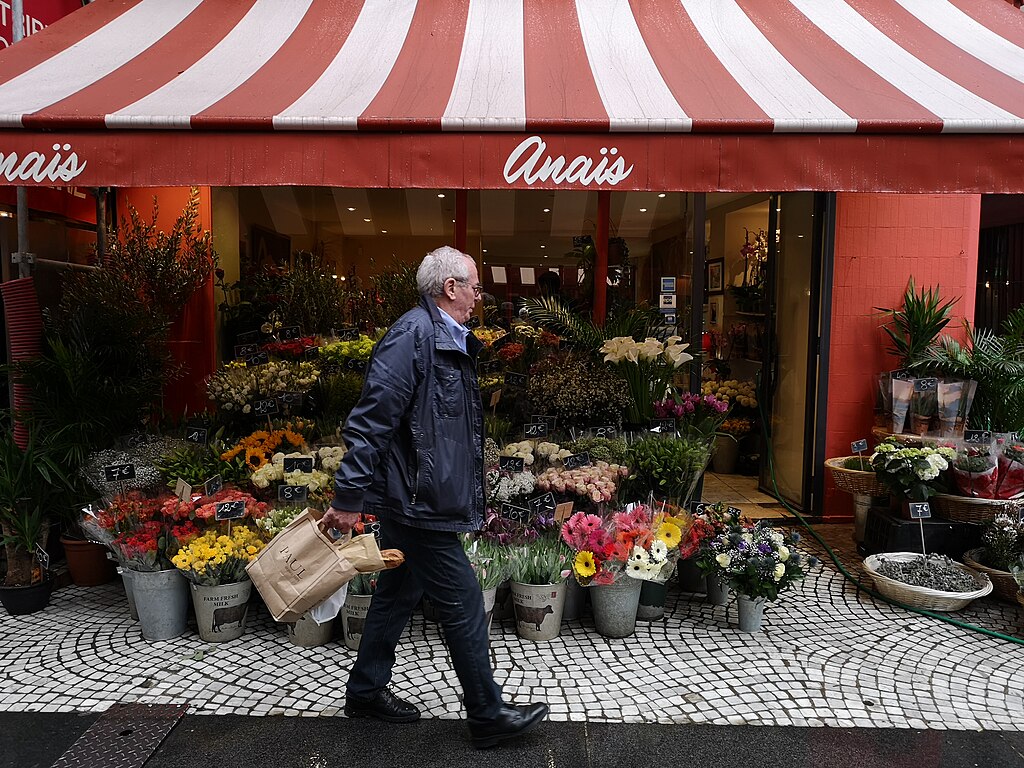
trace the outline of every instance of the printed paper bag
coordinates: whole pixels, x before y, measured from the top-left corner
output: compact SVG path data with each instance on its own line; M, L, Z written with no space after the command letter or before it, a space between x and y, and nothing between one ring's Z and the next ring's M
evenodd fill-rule
M275 537L246 568L249 575L276 621L295 622L311 608L328 598L361 571L381 570L385 565L372 535L365 535L334 541L319 529L319 514L307 509Z

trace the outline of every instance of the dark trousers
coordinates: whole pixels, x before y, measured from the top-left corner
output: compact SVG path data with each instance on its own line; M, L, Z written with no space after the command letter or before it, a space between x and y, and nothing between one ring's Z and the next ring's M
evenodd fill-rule
M347 694L364 700L390 683L397 644L415 607L424 593L437 608L455 670L463 690L465 707L470 721L485 722L496 718L503 704L501 689L494 681L490 663L488 637L481 591L457 533L414 528L391 521L381 520L381 547L401 549L405 556L404 565L381 573L366 619L357 658L347 682Z

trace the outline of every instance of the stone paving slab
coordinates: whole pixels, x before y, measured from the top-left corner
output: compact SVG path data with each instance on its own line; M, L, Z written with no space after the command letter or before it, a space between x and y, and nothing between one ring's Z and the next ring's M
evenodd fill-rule
M491 640L496 676L511 701L545 700L551 704L553 721L897 728L1024 731L1024 673L1021 646L880 603L860 592L828 562L797 588L766 608L764 631L751 635L737 631L735 600L724 606L709 606L701 596L671 590L665 620L639 624L635 636L617 641L597 636L589 619L565 623L560 638L535 644L516 637L512 620L494 623ZM224 644L205 644L193 631L175 640L148 643L130 618L121 584L61 589L44 612L22 617L0 616L0 712L102 712L116 702L187 704L189 714L339 716L344 702L344 682L355 654L339 642L313 649L295 648L264 610L254 611L244 637ZM459 688L437 627L417 613L403 637L393 685L397 693L416 702L431 718L462 719ZM985 598L956 615L1000 632L1018 634L1022 623L1021 609ZM825 552L812 542L804 548L821 556Z

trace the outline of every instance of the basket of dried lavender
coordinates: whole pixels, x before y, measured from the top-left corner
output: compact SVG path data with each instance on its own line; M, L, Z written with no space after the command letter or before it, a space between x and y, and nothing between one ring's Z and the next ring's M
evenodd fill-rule
M993 586L988 576L941 555L932 554L926 557L920 554L905 552L895 552L872 555L864 560L864 569L871 577L878 592L889 598L914 608L944 612L956 611L965 607L973 600L991 593Z

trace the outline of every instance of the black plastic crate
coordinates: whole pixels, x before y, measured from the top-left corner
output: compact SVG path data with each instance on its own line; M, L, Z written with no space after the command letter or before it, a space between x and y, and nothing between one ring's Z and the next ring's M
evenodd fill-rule
M893 515L888 511L872 507L867 513L864 540L857 550L864 556L886 552L921 552L921 524L923 523L926 549L930 553L942 554L958 559L968 550L981 545L981 529L978 525L933 518L921 521L904 519Z

